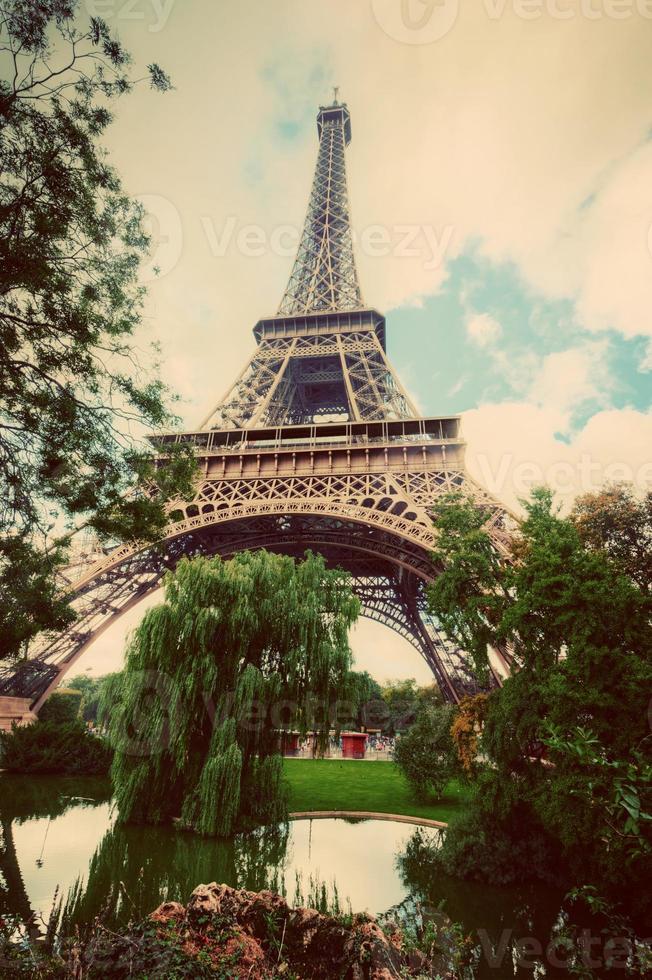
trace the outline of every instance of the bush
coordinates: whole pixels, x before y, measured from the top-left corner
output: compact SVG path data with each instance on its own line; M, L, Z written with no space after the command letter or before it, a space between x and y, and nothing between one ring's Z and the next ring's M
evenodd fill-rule
M40 720L24 727L14 725L10 733L0 733L0 754L3 768L10 772L76 775L107 775L112 759L112 751L108 743L88 732L83 723L77 721L64 724Z
M45 702L39 712L39 719L43 722L50 722L60 724L75 722L79 717L83 694L80 690L60 688L52 693Z
M493 772L484 770L480 773L474 785L474 792L463 813L453 818L443 836L442 844L434 856L434 864L439 872L488 884L503 885L514 885L527 880L539 880L551 885L564 885L567 870L558 844L537 817L529 803L523 799L523 789L514 779L498 783Z
M408 732L400 737L396 744L394 760L408 781L417 799L426 800L431 796L439 798L449 780L457 773L459 766L456 749L451 735L451 727L455 711L451 706L429 707L421 708L417 716L415 722Z

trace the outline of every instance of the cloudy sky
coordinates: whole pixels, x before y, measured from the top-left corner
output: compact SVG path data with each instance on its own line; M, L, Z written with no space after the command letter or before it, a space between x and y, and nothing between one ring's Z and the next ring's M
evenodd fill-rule
M353 140L348 152L349 189L364 301L388 314L388 354L424 414L462 413L470 471L511 507L533 482L550 482L565 501L610 479L632 479L640 485L652 483L650 389L652 360L652 0L250 0L245 4L191 0L83 0L82 9L105 18L141 65L156 60L170 73L176 90L163 96L141 89L121 102L106 144L130 194L141 197L150 212L160 276L152 279L145 335L162 342L165 377L181 395L184 425L194 428L219 399L253 348L251 328L259 317L275 312L287 279L305 210L316 152L315 109L331 99L334 84L352 112ZM398 638L381 628L361 626L355 644L362 662L383 676L422 670ZM108 632L96 646L114 649L118 641Z

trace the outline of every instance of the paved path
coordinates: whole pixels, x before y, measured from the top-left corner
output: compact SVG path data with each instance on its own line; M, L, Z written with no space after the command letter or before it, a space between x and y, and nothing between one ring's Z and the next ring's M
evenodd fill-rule
M435 828L447 828L447 823L426 818L416 817L400 814L385 813L370 811L356 811L335 810L331 811L297 811L289 814L290 820L311 819L348 818L385 820Z

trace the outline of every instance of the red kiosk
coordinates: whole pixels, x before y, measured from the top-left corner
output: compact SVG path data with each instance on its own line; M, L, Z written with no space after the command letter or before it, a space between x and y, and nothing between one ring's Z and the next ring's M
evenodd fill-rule
M282 754L285 756L297 756L299 749L299 732L293 731L283 731L280 737Z
M367 734L359 732L344 732L341 734L342 742L342 757L352 759L363 759L365 756Z

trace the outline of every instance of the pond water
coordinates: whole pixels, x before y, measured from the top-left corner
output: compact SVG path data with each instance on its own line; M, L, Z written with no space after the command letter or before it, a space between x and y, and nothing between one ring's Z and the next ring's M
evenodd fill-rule
M284 893L291 904L317 904L323 896L347 910L382 913L396 905L407 911L417 902L439 906L477 940L479 929L496 945L508 929L515 938L540 937L544 945L556 919L560 896L538 890L493 888L427 874L413 849L414 841L436 842L437 831L386 821L328 819L295 821L286 827L264 829L228 840L205 839L171 828L131 827L116 825L107 782L90 778L6 776L0 776L0 914L19 914L24 921L47 918L56 890L67 905L73 921L89 921L98 914L115 923L149 912L166 899L185 901L196 884L213 881L254 890L269 888ZM514 970L509 950L499 968L480 962L475 977L533 976L532 969ZM558 975L547 965L545 976ZM533 975L544 975L542 966Z

